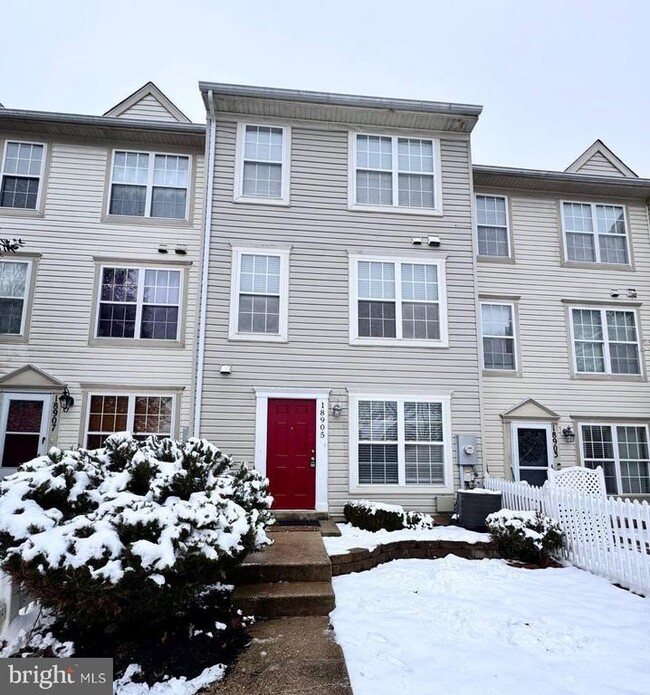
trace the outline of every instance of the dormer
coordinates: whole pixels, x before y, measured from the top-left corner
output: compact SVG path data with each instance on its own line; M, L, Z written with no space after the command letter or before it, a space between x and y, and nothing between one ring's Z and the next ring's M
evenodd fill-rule
M137 120L160 121L182 123L191 123L190 119L152 82L148 82L121 102L116 105L104 114L106 116Z
M638 178L637 174L632 170L605 145L602 141L598 139L570 165L565 170L566 173L576 173L610 177L615 177Z

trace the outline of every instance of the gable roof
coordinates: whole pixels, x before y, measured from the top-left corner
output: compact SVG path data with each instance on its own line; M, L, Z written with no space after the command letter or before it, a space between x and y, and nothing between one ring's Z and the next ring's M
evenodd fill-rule
M598 139L564 170L568 173L577 173L598 175L605 176L620 176L632 178L638 178L638 175L632 170L606 146L602 140Z
M63 382L47 373L41 369L31 364L28 364L0 377L0 389L5 390L12 388L44 390L59 390L65 386Z
M171 120L181 123L191 123L190 119L150 80L144 85L106 112L104 116L133 118L147 120Z
M528 398L501 414L502 419L508 420L513 419L529 419L554 420L559 419L559 415L550 409L542 405L533 398Z

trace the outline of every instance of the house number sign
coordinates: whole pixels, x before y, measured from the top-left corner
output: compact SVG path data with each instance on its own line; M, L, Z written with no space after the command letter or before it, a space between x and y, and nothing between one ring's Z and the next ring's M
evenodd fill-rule
M552 425L552 440L554 459L557 459L559 455L558 448L557 433L555 425Z
M326 413L325 402L321 400L320 404L319 415L319 439L325 439L326 435Z

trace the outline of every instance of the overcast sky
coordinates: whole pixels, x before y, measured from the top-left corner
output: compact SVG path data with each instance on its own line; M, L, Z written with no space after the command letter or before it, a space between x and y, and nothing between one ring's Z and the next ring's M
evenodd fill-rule
M205 120L196 84L199 80L480 104L485 108L472 140L475 162L562 170L599 136L638 174L650 177L650 39L650 2L643 0L187 0L24 0L3 2L0 74L0 101L5 107L100 114L151 79L194 121Z

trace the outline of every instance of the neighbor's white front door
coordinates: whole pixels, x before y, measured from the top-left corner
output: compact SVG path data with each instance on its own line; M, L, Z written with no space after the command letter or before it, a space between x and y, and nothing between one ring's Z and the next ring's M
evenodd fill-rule
M552 427L551 423L527 422L515 422L511 425L512 455L512 468L514 480L519 481L527 481L530 485L542 486L548 477L548 469L552 466L553 458L552 435Z
M2 399L2 408L0 412L0 468L13 468L37 456L45 453L47 445L48 425L49 421L52 395L40 393L13 393L5 392Z

